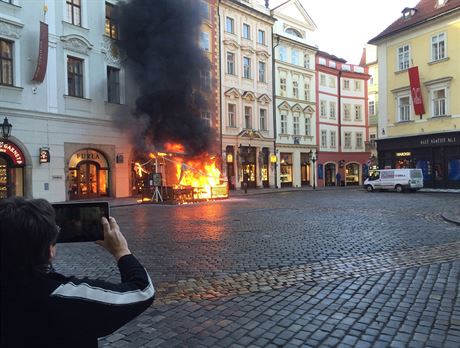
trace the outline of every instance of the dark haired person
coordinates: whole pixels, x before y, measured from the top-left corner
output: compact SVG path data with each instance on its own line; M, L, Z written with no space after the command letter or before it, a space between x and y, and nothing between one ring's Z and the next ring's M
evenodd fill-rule
M140 314L152 304L155 291L147 272L131 253L126 242L114 218L107 219L103 218L104 240L97 242L113 255L117 260L122 282L118 284L84 278L67 277L55 272L50 264L56 253L56 240L59 233L52 206L45 200L28 200L21 198L11 198L0 201L1 283L1 317L0 348L13 347L61 347L98 347L97 338L110 334Z

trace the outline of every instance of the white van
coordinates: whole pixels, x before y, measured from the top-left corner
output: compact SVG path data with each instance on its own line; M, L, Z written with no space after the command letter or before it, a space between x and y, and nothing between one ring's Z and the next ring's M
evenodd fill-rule
M413 191L423 188L423 174L421 169L386 169L382 170L377 170L368 178L364 181L364 186L369 193L377 189L394 189L398 192L401 192L405 189L409 189Z

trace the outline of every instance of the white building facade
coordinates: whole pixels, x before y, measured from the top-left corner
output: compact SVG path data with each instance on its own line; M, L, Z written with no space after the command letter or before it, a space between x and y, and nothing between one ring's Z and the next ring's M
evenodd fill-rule
M231 189L241 188L246 180L248 188L269 187L274 185L275 166L269 160L274 151L272 71L272 28L274 20L270 15L269 9L262 6L255 0L221 0L219 8L220 21L221 59L221 89L222 99L221 108L223 168L223 175L228 179Z
M316 26L308 14L298 0L290 0L272 10L273 15L277 20L274 26L275 68L275 83L276 89L275 102L276 124L276 151L278 160L277 173L277 187L298 187L306 185L313 185L313 178L315 174L310 163L312 154L316 152L316 134L315 61L316 49L313 36Z
M5 151L0 151L0 186L1 198L15 195L47 199L52 202L108 196L119 197L131 195L131 146L127 137L115 124L113 115L127 115L128 109L124 102L128 99L124 71L111 42L118 36L117 28L111 19L112 2L81 0L56 1L52 0L36 1L13 0L9 2L0 1L0 44L9 61L0 82L0 110L1 122L6 116L12 127L11 136L0 141ZM39 57L40 19L48 25L48 43L40 48L47 51L47 61ZM32 81L38 64L47 68L43 81Z

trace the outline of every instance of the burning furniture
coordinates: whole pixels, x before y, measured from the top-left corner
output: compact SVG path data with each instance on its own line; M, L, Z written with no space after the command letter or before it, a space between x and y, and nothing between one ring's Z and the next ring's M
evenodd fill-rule
M135 162L135 170L139 177L146 177L142 190L142 197L141 202L166 202L176 204L180 204L228 198L228 184L221 176L220 170L217 168L218 162L218 158L207 154L191 157L183 152L183 148L179 145L166 145L166 152L155 152L149 154L150 160L142 164Z

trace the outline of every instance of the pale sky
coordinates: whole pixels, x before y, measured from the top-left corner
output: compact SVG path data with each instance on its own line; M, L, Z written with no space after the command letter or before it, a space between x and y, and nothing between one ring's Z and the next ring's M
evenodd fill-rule
M362 49L367 42L372 38L376 36L397 19L401 16L401 11L406 7L414 7L420 0L300 0L305 9L317 26L316 37L319 48L321 50L345 59L352 64L359 64L362 53ZM270 0L270 8L272 8L286 1L287 0Z

